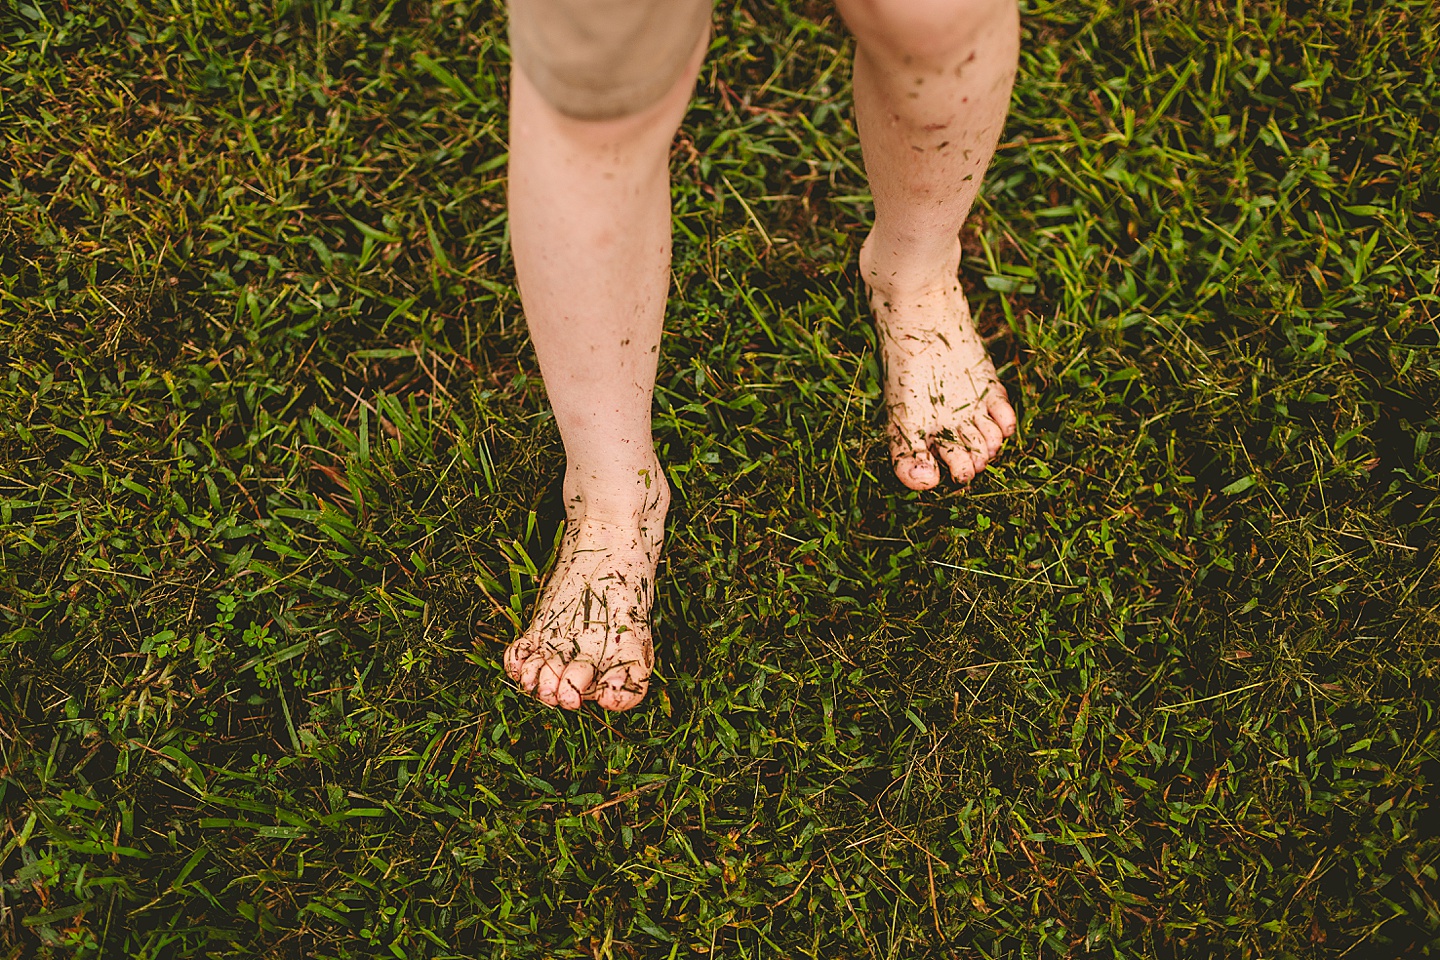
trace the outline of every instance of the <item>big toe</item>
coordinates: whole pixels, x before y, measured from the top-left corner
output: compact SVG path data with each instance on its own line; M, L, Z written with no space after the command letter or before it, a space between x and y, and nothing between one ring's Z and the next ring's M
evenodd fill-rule
M920 491L931 489L938 485L940 478L939 467L931 451L925 447L908 447L897 444L892 447L892 456L896 477L909 489Z
M597 704L607 710L617 712L629 710L638 705L644 698L648 690L649 680L648 676L637 678L631 675L629 666L621 666L610 669L594 683L594 698Z

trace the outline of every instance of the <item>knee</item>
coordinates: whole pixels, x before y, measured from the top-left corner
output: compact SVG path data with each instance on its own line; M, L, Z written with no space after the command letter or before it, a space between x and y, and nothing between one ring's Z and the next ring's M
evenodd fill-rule
M662 98L680 78L709 22L711 0L510 0L510 36L514 61L551 105L562 114L579 120L611 120L638 114Z
M650 77L633 75L626 70L625 52L615 45L589 41L558 50L543 43L526 45L512 34L512 46L516 63L550 106L568 118L585 121L619 120L642 112L663 94L660 83Z
M906 59L922 61L951 56L962 46L974 40L998 20L1018 13L1017 0L849 0L842 5L847 24L863 46L883 49Z
M641 113L663 94L660 88L646 89L621 81L617 60L607 56L597 56L554 66L548 71L533 70L523 60L519 64L550 106L564 116L574 120L599 122L625 119Z

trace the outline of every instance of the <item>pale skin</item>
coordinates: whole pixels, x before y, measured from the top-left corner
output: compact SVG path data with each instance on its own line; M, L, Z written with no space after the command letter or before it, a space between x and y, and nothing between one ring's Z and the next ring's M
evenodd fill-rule
M650 612L670 492L653 447L650 417L670 263L669 149L692 93L708 37L701 36L685 73L660 101L629 117L603 121L571 119L552 108L518 68L512 72L509 220L523 308L566 452L566 534L529 629L505 650L505 669L520 686L547 704L575 710L590 700L609 710L627 710L644 699L653 665ZM897 478L910 489L928 490L941 483L941 464L956 482L967 483L993 459L1017 425L1015 415L974 325L958 279L960 234L1000 135L1018 58L1018 7L1014 0L838 0L839 11L858 40L853 82L856 115L876 218L859 256L882 349L891 454Z

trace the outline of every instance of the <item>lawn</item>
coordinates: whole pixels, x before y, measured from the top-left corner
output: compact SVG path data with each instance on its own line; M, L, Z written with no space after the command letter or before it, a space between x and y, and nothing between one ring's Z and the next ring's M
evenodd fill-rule
M871 213L849 103L849 39L826 2L723 2L711 54L673 155L676 262L653 422L676 498L657 598L658 680L634 713L565 715L528 700L506 681L499 653L523 624L558 545L562 456L514 288L504 208L508 53L502 8L489 0L0 0L0 957L589 957L593 958L1416 957L1440 954L1440 12L1431 0L1025 0L1023 55L1009 123L965 238L963 277L1022 424L998 464L967 487L912 494L889 474L875 346L853 261Z

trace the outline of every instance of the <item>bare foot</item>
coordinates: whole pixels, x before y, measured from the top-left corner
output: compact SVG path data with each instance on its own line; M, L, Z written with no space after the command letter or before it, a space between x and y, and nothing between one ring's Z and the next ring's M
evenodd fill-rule
M644 699L654 662L650 620L656 570L670 496L668 485L657 463L638 472L632 511L588 509L585 500L566 483L567 524L557 563L544 588L531 625L505 652L505 669L520 687L550 705L575 710L592 700L610 711L628 710Z
M889 418L888 431L895 474L909 489L926 490L935 487L941 479L936 457L943 461L956 481L966 483L985 468L1016 429L1016 417L983 343L973 324L967 301L953 270L930 282L901 285L877 267L867 245L861 252L861 271L869 287L885 372L885 399Z

